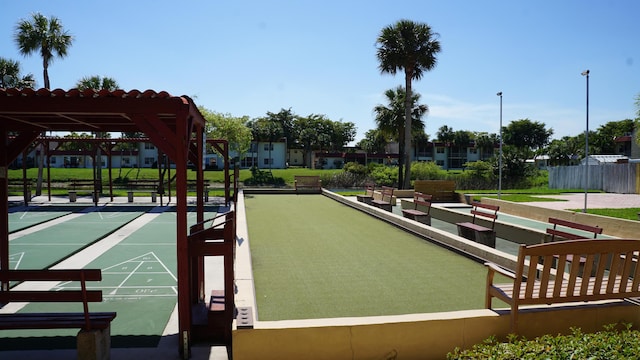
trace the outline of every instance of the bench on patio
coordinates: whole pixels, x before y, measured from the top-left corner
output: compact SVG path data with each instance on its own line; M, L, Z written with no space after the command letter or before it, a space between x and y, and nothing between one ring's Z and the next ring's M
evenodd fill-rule
M89 312L88 302L102 302L102 290L87 290L86 281L101 281L101 269L47 270L0 270L0 282L4 290L0 292L0 304L4 305L14 302L73 302L82 303L82 312L28 313L0 313L0 330L76 328L80 330L77 336L77 350L79 359L108 359L110 351L110 323L116 316L116 312ZM9 289L10 283L21 283L30 281L79 282L78 290L64 290L54 289L46 290L18 289L26 284L20 284Z
M140 179L138 180L128 180L126 184L127 186L128 202L133 202L134 198L134 193L139 192L147 192L150 194L152 203L157 201L156 197L159 192L159 180L153 179Z
M414 192L413 209L402 209L403 216L430 226L431 224L431 218L430 214L432 195L424 194L418 192Z
M553 228L547 228L546 233L551 235L551 242L555 241L555 237L557 236L564 239L569 240L583 239L586 238L585 234L581 234L565 231L558 227L558 225L568 229L566 230L574 229L583 231L589 233L590 238L592 233L594 239L598 237L596 236L603 233L603 228L574 222L556 218L548 218L548 223L553 224Z
M382 186L380 192L380 199L374 199L371 201L371 205L390 212L392 211L392 206L394 187Z
M492 298L498 298L511 306L511 331L517 334L518 322L518 313L520 305L535 305L631 298L640 296L640 268L638 264L638 256L640 252L640 240L622 239L582 239L532 245L520 245L515 272L512 272L492 263L484 263L488 267L485 304L488 309L492 309ZM513 279L512 283L494 285L493 280L496 272ZM585 261L583 270L578 262L570 262L570 257L584 257Z
M97 181L91 180L72 180L70 183L71 190L68 191L69 197L70 202L76 202L77 198L77 194L79 190L90 190L94 203L98 203L98 195L96 192Z
M320 193L322 192L322 182L319 176L312 176L308 175L304 176L298 175L294 175L294 183L295 191L298 192L303 191L307 192Z
M367 183L369 184L365 184L365 191L364 195L356 195L357 199L357 201L367 203L365 204L370 204L374 197L375 189L375 184L371 183Z
M425 194L432 195L432 202L459 202L459 198L455 190L456 188L455 181L447 180L414 180L414 191Z
M480 203L482 202L473 202L471 213L473 216L471 222L467 222L457 223L458 235L467 239L495 248L496 234L494 229L496 220L498 217L499 206ZM480 216L491 220L491 228L486 227L476 224L476 221Z

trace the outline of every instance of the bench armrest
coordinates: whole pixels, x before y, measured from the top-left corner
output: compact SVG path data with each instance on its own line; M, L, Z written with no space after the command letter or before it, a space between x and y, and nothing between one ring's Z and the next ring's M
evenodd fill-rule
M496 272L500 274L515 280L517 278L516 277L515 273L503 268L498 265L494 263L489 262L485 262L484 264L488 269L489 274L487 275L491 274L491 278L494 272Z

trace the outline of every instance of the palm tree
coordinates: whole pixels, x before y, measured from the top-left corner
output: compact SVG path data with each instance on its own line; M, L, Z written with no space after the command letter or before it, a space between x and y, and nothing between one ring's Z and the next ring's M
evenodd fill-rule
M88 76L84 77L77 82L76 86L79 90L92 89L96 91L104 89L111 91L118 90L119 86L116 80L112 78L108 77L102 77L98 75Z
M35 79L33 78L33 74L28 74L23 77L20 73L20 66L19 62L11 59L0 57L0 88L8 88L13 87L22 89L23 88L33 88L35 83Z
M15 40L21 54L25 56L29 56L35 52L39 52L42 58L43 64L44 87L50 90L50 83L48 73L48 67L52 62L55 55L61 58L66 57L68 48L72 45L73 38L68 32L64 30L60 20L56 17L52 16L48 18L39 13L35 13L30 20L23 19L19 21L16 27Z
M396 24L383 28L376 42L378 46L377 51L377 57L380 63L379 68L382 73L389 73L395 75L398 70L404 70L405 76L405 87L407 95L405 99L405 124L404 131L406 140L411 138L412 120L411 115L412 83L413 79L419 80L425 71L432 70L436 65L436 55L440 50L439 35L431 30L430 26L424 23L418 23L408 20L400 20ZM408 140L404 145L404 155L406 166L403 188L410 188L410 154L411 144Z
M378 129L390 139L394 139L398 141L400 150L404 148L406 143L411 143L411 133L424 133L424 123L421 118L428 112L428 107L423 104L418 104L420 97L420 93L413 94L409 102L409 112L411 120L409 123L412 127L409 138L406 138L405 125L406 125L405 118L406 114L405 107L407 105L406 94L404 87L400 86L395 89L390 89L385 92L385 95L388 105L378 105L373 109L376 115L375 119ZM410 173L403 174L403 168L406 160L401 156L398 163L399 167L398 184L401 189L405 183L403 176L409 176ZM410 163L406 162L406 168L410 167Z
M86 76L82 78L76 83L76 87L80 90L91 89L95 91L104 90L114 91L120 87L115 79L108 77L102 77L98 75ZM97 145L96 153L97 189L98 191L102 192L102 160L101 147ZM101 138L107 136L109 133L95 132L95 138Z

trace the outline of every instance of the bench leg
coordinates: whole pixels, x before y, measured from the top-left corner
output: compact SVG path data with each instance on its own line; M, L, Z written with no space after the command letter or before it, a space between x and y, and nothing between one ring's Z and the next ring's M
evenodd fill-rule
M99 330L81 330L77 335L77 359L82 360L110 360L110 351L111 347L110 342L110 326L105 329Z
M152 193L151 191L151 201L154 203L158 202L157 201L157 194L154 190Z
M496 238L496 233L494 232L481 232L479 231L475 233L475 240L476 242L490 247L495 248Z
M132 191L128 191L127 193L128 199L129 204L134 202L134 192Z
M77 200L77 195L76 191L69 191L69 201L72 202L76 202Z

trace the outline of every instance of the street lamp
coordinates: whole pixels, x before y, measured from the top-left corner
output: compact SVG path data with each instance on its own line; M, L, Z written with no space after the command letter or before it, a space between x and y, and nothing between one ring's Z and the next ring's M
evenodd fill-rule
M498 199L501 199L502 177L502 172L503 150L502 143L503 145L502 136L502 92L498 92L496 95L500 97L500 110L499 141L499 174L498 195Z
M585 176L584 185L585 189L583 214L587 212L587 199L589 180L589 150L588 146L589 124L589 77L590 71L586 70L581 73L582 76L586 76L586 119L585 142Z

